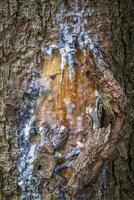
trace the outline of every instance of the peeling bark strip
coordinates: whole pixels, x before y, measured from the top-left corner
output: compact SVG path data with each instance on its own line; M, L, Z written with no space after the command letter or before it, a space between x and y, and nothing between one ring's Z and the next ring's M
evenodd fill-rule
M110 71L108 66L103 59L96 58L94 60L93 55L90 51L87 55L87 63L91 61L91 53L92 55L92 62L94 65L95 69L90 69L86 65L86 72L93 74L93 79L99 90L102 96L102 102L105 109L109 112L114 115L112 122L110 122L107 128L103 128L94 130L92 134L92 138L87 141L83 150L78 157L75 164L74 169L74 173L68 183L68 190L71 194L76 195L78 191L82 190L84 186L88 185L94 181L100 169L104 162L109 156L112 152L123 133L124 124L124 112L126 102L125 95L122 89L119 84L114 78Z
M113 77L112 73L108 70L107 66L103 60L99 60L94 64L96 64L99 71L95 72L94 73L94 80L95 80L98 87L102 94L103 95L105 95L105 100L104 99L101 101L106 101L107 99L109 107L105 108L110 112L113 112L114 116L114 117L110 123L109 123L107 128L95 129L92 134L92 138L87 141L83 150L78 157L75 164L74 169L74 173L68 183L68 191L75 195L79 192L78 191L82 190L84 186L89 185L95 180L97 175L98 175L100 169L104 162L114 150L115 146L123 134L124 123L125 115L124 115L126 100L124 93L122 89L118 83Z

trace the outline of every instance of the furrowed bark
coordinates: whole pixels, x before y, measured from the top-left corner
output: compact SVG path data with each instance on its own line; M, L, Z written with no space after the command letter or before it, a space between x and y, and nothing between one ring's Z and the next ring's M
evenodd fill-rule
M87 13L87 22L86 29L99 45L103 53L103 59L96 59L88 49L86 52L86 62L81 64L81 70L86 78L92 80L101 95L101 100L103 107L103 114L102 127L90 131L89 137L86 142L74 165L74 171L65 188L67 192L71 195L70 199L86 199L99 200L103 199L114 200L133 200L134 173L133 169L134 157L134 152L132 147L134 142L133 131L133 83L133 53L134 49L133 32L133 12L134 4L132 0L127 1L93 0L87 1L83 0L79 1L60 1L50 0L52 1L40 0L23 1L17 0L4 0L0 2L0 58L0 92L1 98L0 105L1 109L0 116L0 136L1 140L0 145L1 154L0 159L0 200L15 199L20 199L20 189L17 184L17 180L19 173L17 169L18 155L18 141L16 137L14 124L18 121L16 111L23 106L23 96L26 90L27 78L27 71L33 66L42 71L46 59L41 50L43 45L50 45L58 42L59 28L55 18L64 4L65 9L69 12L76 8L76 5ZM52 155L53 148L47 143L47 149L40 151L37 162L41 163L48 169L46 164L43 159L48 160L48 165L50 166L49 173L43 174L45 178L42 181L39 187L42 199L47 199L62 198L53 192L54 185L60 185L60 179L52 180L48 191L44 185L46 176L51 176L55 162ZM38 137L32 140L38 140Z

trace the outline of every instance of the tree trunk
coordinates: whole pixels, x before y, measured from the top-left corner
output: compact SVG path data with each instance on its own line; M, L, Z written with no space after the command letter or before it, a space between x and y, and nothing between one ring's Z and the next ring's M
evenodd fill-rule
M0 2L0 36L1 40L0 57L1 68L0 79L1 104L0 121L0 155L0 200L15 200L20 199L24 200L57 199L125 200L132 200L134 195L134 173L133 169L134 159L134 152L132 148L134 142L134 138L132 133L133 127L133 52L134 48L133 39L133 14L134 4L133 0L126 1L116 0L80 0L76 1L62 0L57 1L37 0L24 1L18 0L4 0Z

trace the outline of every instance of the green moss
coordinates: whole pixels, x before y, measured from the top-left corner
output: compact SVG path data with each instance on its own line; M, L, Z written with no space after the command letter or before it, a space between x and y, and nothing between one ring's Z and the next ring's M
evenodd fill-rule
M11 200L19 200L19 196L16 196L16 195L12 197Z
M52 198L52 194L50 193L48 193L45 198L44 200L51 200Z

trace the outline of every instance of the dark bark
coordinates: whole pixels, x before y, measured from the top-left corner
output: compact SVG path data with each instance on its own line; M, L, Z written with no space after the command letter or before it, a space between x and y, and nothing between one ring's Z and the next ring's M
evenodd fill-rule
M0 2L0 57L1 71L0 75L1 81L1 100L0 104L1 108L0 123L0 139L1 137L0 150L0 197L1 200L13 199L18 199L20 191L16 184L16 180L18 173L16 168L17 152L17 141L13 124L16 120L16 110L22 103L22 98L24 91L25 75L30 66L33 65L42 68L44 58L41 49L42 44L55 43L58 37L58 26L56 25L55 18L62 3L69 10L76 6L76 1L60 1L32 0L28 1L14 0L4 0ZM88 1L80 0L78 6L86 9L89 13L87 29L91 31L91 36L98 41L105 56L105 62L109 67L108 72L114 74L114 79L118 81L117 85L120 86L116 93L120 91L121 86L125 92L127 100L127 105L125 108L125 124L124 135L115 147L115 143L107 155L100 159L99 167L95 174L89 173L83 183L83 175L79 175L82 180L79 184L81 188L77 190L74 199L111 200L132 200L134 195L134 172L133 168L134 162L134 153L133 149L134 141L133 130L134 126L133 93L133 68L134 59L133 56L134 50L133 33L134 27L133 23L134 13L134 4L133 0L126 1L116 0L92 0ZM103 154L104 148L98 150L95 159L99 161L99 157L101 153ZM120 97L117 101L121 108L125 104ZM101 85L101 76L97 75L98 81L97 85ZM83 170L87 170L90 165L92 169L92 163ZM45 190L41 197L45 199ZM119 118L124 118L124 113L119 116ZM119 130L114 132L121 132Z

